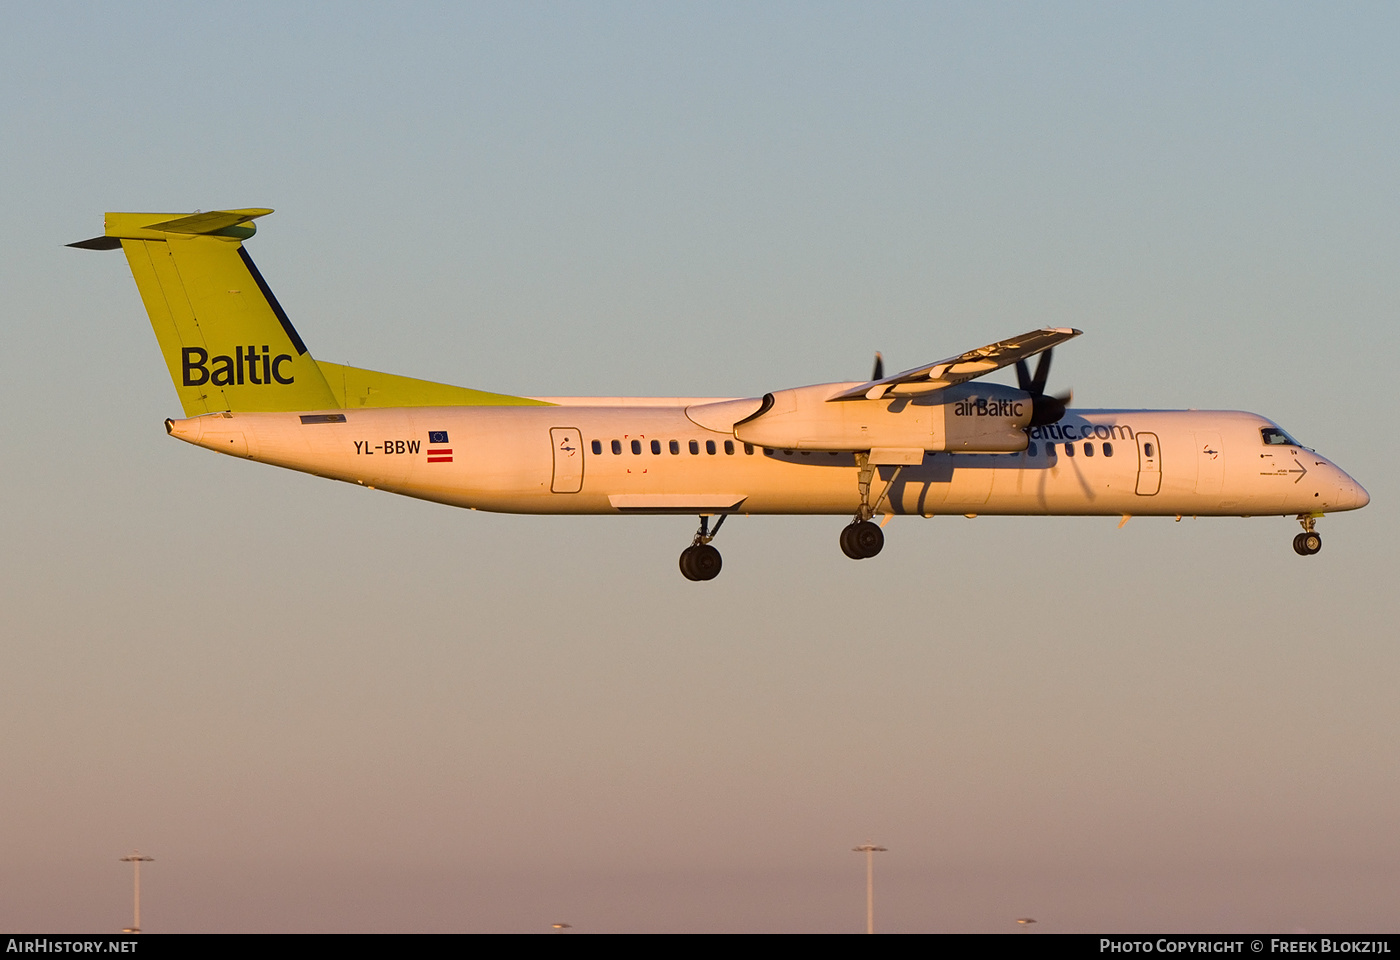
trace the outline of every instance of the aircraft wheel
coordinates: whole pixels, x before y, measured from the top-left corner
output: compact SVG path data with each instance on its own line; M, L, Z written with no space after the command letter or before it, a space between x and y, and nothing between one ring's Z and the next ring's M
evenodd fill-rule
M843 551L849 558L857 560L874 557L881 551L884 541L883 533L879 526L869 521L863 521L847 525L840 533L840 544Z
M849 558L855 560L863 559L863 555L859 551L853 540L853 534L856 524L850 524L842 528L839 538L840 547L845 555Z
M722 567L722 558L717 549L707 544L700 544L686 548L682 553L680 559L680 570L687 579L694 581L704 581L713 579L719 574Z
M854 526L853 541L863 558L872 558L880 553L884 544L884 533L876 523L865 521Z
M1320 535L1314 532L1309 532L1302 535L1302 543L1305 555L1313 555L1319 552L1322 546L1322 541Z
M718 550L710 544L702 544L691 547L692 553L691 566L696 575L695 580L711 580L718 576L722 567L722 559Z
M1303 556L1307 556L1307 551L1303 541L1306 534L1300 533L1293 538L1293 548L1298 555Z

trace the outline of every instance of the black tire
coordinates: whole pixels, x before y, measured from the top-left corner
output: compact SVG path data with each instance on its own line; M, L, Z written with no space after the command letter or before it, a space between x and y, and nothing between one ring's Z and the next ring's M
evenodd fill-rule
M1298 533L1293 540L1293 548L1298 555L1307 557L1308 553L1304 540L1306 533Z
M881 528L873 522L865 521L852 526L852 532L850 538L855 548L859 553L861 558L872 558L880 553L884 544L884 537Z
M708 543L690 547L691 557L690 565L695 575L692 579L706 581L711 580L718 576L722 568L722 558L718 550Z
M702 579L695 571L693 561L696 548L694 545L683 550L680 556L679 567L681 572L688 580L695 581Z
M1314 555L1320 551L1322 547L1322 540L1319 534L1313 532L1303 533L1303 544L1306 555Z
M842 528L839 539L840 545L843 552L847 557L853 560L859 560L864 558L855 544L853 536L856 524L850 524Z

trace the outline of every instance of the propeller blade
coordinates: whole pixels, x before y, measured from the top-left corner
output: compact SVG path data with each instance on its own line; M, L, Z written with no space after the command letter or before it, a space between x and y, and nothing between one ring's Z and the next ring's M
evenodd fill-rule
M1043 395L1048 377L1053 351L1053 347L1043 352L1038 360L1030 391L1033 395L1038 396Z
M884 367L882 354L876 350L873 370L870 380L877 381L884 378Z
M1015 365L1019 389L1027 393L1031 393L1031 378L1028 366L1024 360L1018 360Z

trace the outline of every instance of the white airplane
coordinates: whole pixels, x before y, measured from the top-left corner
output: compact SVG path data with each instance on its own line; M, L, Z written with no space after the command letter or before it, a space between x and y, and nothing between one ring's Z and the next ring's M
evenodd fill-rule
M453 506L501 512L547 514L686 514L700 517L699 529L680 557L681 572L692 581L713 579L722 561L711 541L732 514L826 514L852 517L838 539L850 559L873 558L883 547L882 522L899 515L1091 515L1130 516L1295 516L1302 526L1293 549L1306 557L1322 548L1314 522L1326 512L1358 509L1370 501L1365 489L1342 470L1263 417L1236 411L1068 410L1069 397L1045 393L1052 347L1081 334L1072 328L1042 329L886 377L878 354L872 379L776 390L754 398L626 398L518 397L473 390L314 360L242 245L268 208L184 214L107 213L104 234L71 247L124 250L184 409L185 418L165 420L169 435L218 452ZM978 379L1011 364L1017 368L1018 388ZM1026 362L1040 355L1033 375Z

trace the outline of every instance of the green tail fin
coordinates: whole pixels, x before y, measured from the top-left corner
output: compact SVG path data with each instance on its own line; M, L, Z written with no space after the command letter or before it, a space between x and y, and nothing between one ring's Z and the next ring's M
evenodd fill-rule
M342 405L241 243L255 233L251 220L273 212L269 209L248 209L189 214L106 213L104 236L70 245L90 249L123 248L186 416L225 411L250 412L336 409Z
M104 235L68 246L99 250L123 248L187 417L216 412L301 411L359 407L542 405L543 401L470 389L314 360L241 243L256 233L251 221L274 211L261 208L189 214L106 213Z

